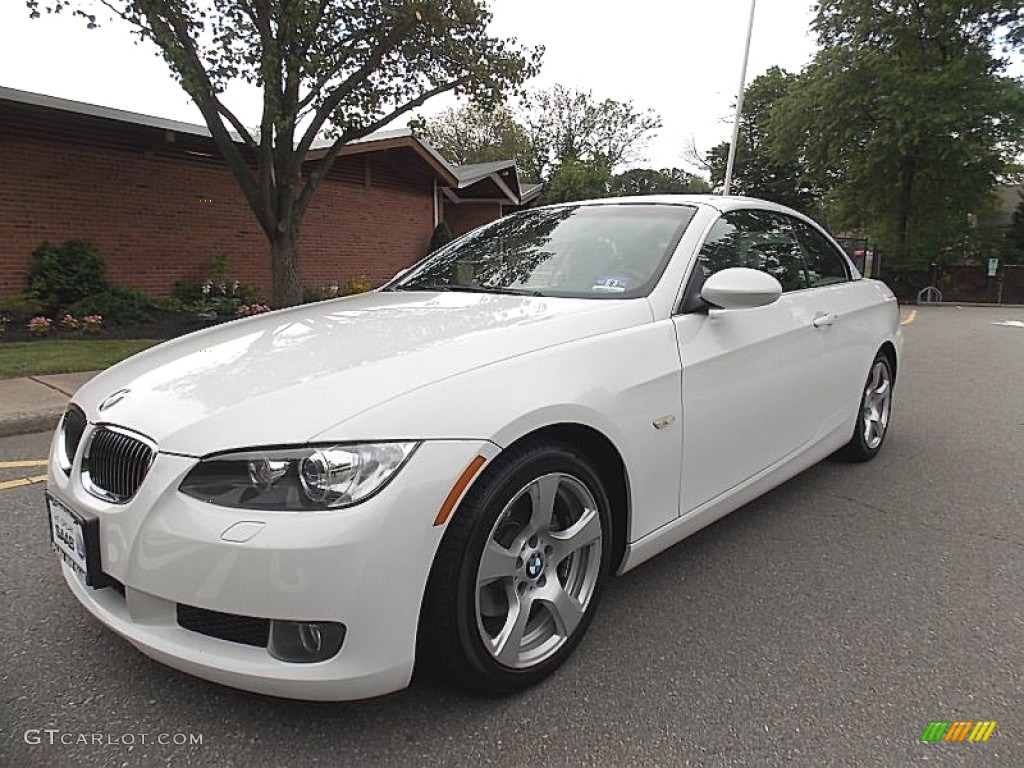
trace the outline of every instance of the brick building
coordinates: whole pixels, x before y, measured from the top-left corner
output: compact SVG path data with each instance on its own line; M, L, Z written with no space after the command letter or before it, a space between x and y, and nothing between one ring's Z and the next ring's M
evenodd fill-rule
M177 280L199 281L207 275L214 256L226 255L232 276L271 292L270 247L205 126L193 125L0 87L0 299L24 290L32 251L45 241L87 240L99 248L113 282L156 295L168 294ZM513 161L454 167L406 129L379 133L345 147L328 176L322 181L302 224L300 248L304 285L317 289L361 275L377 285L424 255L434 226L444 218L458 234L498 217L536 197L539 187L521 188ZM325 150L312 150L310 161Z

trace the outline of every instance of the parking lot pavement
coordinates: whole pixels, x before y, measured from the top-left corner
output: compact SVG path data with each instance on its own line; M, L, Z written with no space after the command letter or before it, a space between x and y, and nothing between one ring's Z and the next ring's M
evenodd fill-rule
M875 461L862 466L825 462L623 577L612 581L593 627L575 655L555 677L522 695L502 699L478 699L425 679L399 694L357 704L300 704L242 693L187 677L149 660L93 621L68 593L48 546L40 485L0 490L0 724L0 764L14 766L297 766L542 765L787 766L1024 765L1024 395L1024 310L922 308L904 328L907 344L898 379L889 443ZM920 742L930 721L996 721L988 742ZM45 457L47 434L0 439L0 463Z

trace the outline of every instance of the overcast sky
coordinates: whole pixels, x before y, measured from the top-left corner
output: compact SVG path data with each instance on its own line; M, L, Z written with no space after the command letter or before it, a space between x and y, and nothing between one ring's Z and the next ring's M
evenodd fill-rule
M547 47L542 72L531 84L542 88L557 83L593 92L595 97L631 101L639 108L652 109L662 117L664 126L646 152L648 166L661 167L681 166L683 146L693 137L701 151L730 137L731 107L737 92L750 0L493 0L492 33ZM203 122L196 108L171 77L151 46L134 44L126 23L105 21L100 29L87 31L82 21L65 14L30 21L22 0L0 0L0 85L193 123ZM812 58L816 45L809 28L812 16L810 0L758 0L747 81L774 65L796 72ZM233 88L227 100L246 125L258 124L259 103L251 92ZM442 101L422 110L428 114L445 105Z

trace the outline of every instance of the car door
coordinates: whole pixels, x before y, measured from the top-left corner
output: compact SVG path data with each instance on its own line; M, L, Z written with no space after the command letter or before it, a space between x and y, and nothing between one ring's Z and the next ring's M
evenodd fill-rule
M808 287L792 295L813 317L821 338L822 346L817 372L821 383L820 395L812 402L820 411L813 415L823 434L849 421L858 406L869 362L876 352L877 335L870 317L862 281L854 279L856 273L842 250L812 224L787 215L788 222L801 245L807 270Z
M744 209L724 213L711 227L700 250L682 305L673 319L682 367L683 455L680 506L682 515L718 497L797 452L809 442L817 430L813 418L808 418L808 404L818 397L817 357L824 345L807 304L792 297L807 285L807 275L799 243L784 217L771 211ZM776 302L759 308L727 310L713 313L688 301L698 294L702 281L718 270L736 265L760 269L777 277L785 290Z

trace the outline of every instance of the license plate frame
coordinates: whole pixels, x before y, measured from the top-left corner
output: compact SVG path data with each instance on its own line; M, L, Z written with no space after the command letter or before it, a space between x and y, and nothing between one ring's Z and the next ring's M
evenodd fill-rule
M45 493L51 545L62 561L69 565L81 582L87 586L98 589L110 585L111 581L102 570L100 556L100 541L98 517L78 513L48 491Z

